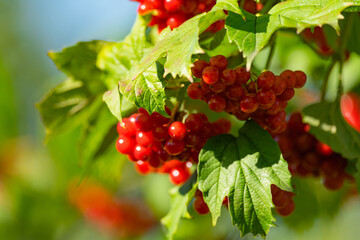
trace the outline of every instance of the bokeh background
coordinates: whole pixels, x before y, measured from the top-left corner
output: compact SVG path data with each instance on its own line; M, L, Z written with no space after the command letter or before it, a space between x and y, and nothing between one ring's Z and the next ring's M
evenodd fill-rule
M85 172L78 160L77 144L80 134L80 129L67 132L44 145L45 131L35 106L51 88L60 83L66 77L60 73L47 55L48 50L60 50L77 42L98 39L112 41L120 41L129 32L136 16L137 3L126 0L63 0L59 1L39 0L0 0L0 239L13 240L37 240L64 239L68 240L111 239L165 239L158 220L165 215L170 206L170 198L167 191L172 187L167 176L157 175L139 176L128 161L114 152L114 158L97 163L91 171L83 178ZM319 180L313 179L304 180L294 179L299 194L295 197L297 209L293 216L286 218L277 218L278 228L271 229L268 239L324 239L328 240L349 239L359 239L357 227L360 221L360 200L350 184L338 192L331 192L324 189ZM299 93L290 108L296 109L319 98L317 90L325 73L325 67L329 61L319 57L293 33L280 33L274 60L271 69L278 74L283 68L299 69L309 73L310 79L306 86L307 90ZM210 216L198 216L190 209L194 219L182 221L176 239L240 239L238 231L232 226L228 215L225 210L216 228L211 226ZM346 91L356 90L360 80L360 56L352 54L345 66L344 86ZM331 76L327 98L334 98L336 91L335 76ZM263 50L255 62L256 66L263 66L267 50Z

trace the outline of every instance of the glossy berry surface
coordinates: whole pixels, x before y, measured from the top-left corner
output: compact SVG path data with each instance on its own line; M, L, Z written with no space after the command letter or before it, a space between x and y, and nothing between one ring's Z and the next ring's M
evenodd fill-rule
M186 125L181 122L177 121L174 121L169 127L169 134L172 139L177 140L182 140L186 137L187 131Z
M190 173L188 169L186 167L182 166L178 166L173 168L172 168L169 174L171 182L172 182L177 185L186 182L189 177L190 177Z

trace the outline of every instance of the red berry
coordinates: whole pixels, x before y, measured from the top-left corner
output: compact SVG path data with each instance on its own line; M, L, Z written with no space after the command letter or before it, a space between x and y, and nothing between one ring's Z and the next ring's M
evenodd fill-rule
M287 89L288 88L294 88L296 84L296 75L293 71L289 70L287 70L283 71L280 75L280 76L284 81Z
M167 22L167 24L170 28L172 30L175 28L179 27L179 26L187 20L186 16L182 14L174 14L172 15L168 18L166 24Z
M250 13L255 14L257 13L257 3L253 0L245 0L245 2L243 4L242 8L246 11Z
M199 214L204 215L209 213L209 209L203 198L202 193L201 195L196 197L194 202L193 205L195 211Z
M182 0L164 0L164 7L167 11L171 12L175 12L179 10L180 10L181 7L183 3Z
M170 160L164 163L159 170L159 172L166 173L170 173L171 170L176 167L183 167L184 165L184 163L176 159L171 159L173 160Z
M292 214L294 212L295 208L295 204L293 200L291 199L287 205L285 207L281 208L276 208L276 211L280 214L278 215L284 216L288 216Z
M301 88L305 85L307 78L306 74L304 72L300 71L296 71L294 72L296 76L296 83L294 87L297 88Z
M329 190L334 190L332 191L338 190L343 186L344 182L345 179L344 174L339 174L338 176L333 178L329 177L325 177L323 181L324 186Z
M137 12L138 10L139 15L145 15L147 14L154 9L152 5L153 4L151 4L147 1L142 2L139 6Z
M271 90L265 90L263 89L258 92L256 97L260 107L263 109L267 109L271 107L274 103L276 99L276 96L274 92L270 89Z
M189 146L195 146L200 142L200 138L199 135L198 135L194 133L191 132L187 134L185 140L186 145Z
M202 73L202 77L203 81L207 84L212 84L216 83L219 79L219 72L218 68L217 68L213 66L207 66L209 67L205 67Z
M318 153L322 155L327 156L331 155L333 152L330 146L326 145L325 143L317 142L316 148Z
M209 108L214 111L219 113L223 111L225 109L226 105L226 100L223 96L219 95L213 95L208 102Z
M221 81L219 81L215 83L211 85L210 84L210 89L215 93L219 93L225 90L226 89L226 85Z
M181 184L187 181L190 176L190 172L189 172L188 168L187 168L183 166L179 166L172 168L169 174L171 182L172 181L175 185Z
M276 193L272 195L272 200L274 204L277 208L282 208L288 205L291 200L291 199L293 195L292 193L281 190Z
M136 130L133 122L131 122L129 118L123 118L122 121L117 124L117 130L119 134L120 135L124 135L131 136L135 135Z
M151 131L147 132L144 132L140 131L136 133L136 140L137 144L139 144L145 147L146 147L150 146L153 142L154 140L153 133Z
M185 138L187 131L186 125L181 122L177 121L174 121L169 127L169 133L170 137L176 140L183 140Z
M153 112L151 115L151 117L155 125L162 125L167 124L170 120L170 118L164 116L157 112Z
M236 82L239 84L244 84L248 82L249 79L250 81L250 73L246 71L246 69L240 66L235 69L236 77Z
M147 161L151 156L152 152L151 148L148 148L141 145L137 144L134 149L133 152L133 156L138 160Z
M202 129L203 121L200 115L198 114L191 114L186 118L185 123L186 128L193 132L198 132Z
M286 121L286 115L285 111L282 111L274 115L268 115L266 118L267 125L271 131L275 132L279 130L281 128L282 124L282 123Z
M196 2L192 0L184 0L183 7L182 5L182 10L185 14L189 14L194 13L197 9L197 2Z
M165 140L169 138L168 129L167 127L163 126L158 126L154 128L153 133L154 138L160 141L161 141Z
M250 118L250 114L248 113L244 113L244 112L240 110L235 113L236 118L242 121L245 121L249 119Z
M231 128L231 122L226 119L222 118L212 123L211 124L213 129L215 133L215 135L224 134L230 132Z
M245 91L242 85L234 85L230 87L229 87L227 92L226 93L227 98L234 100L238 100L242 98L245 94Z
M149 163L144 161L138 160L135 164L136 169L139 173L144 175L149 173L151 170L150 165Z
M151 131L153 129L154 123L151 117L148 113L139 113L136 118L135 121L135 126L137 131L146 131L144 132Z
M255 112L258 108L259 105L256 99L256 95L254 94L247 94L241 99L240 104L241 110L245 113L251 113Z
M236 74L235 70L229 69L225 69L227 70L222 71L221 76L221 81L226 85L231 85L235 83L236 79Z
M209 66L209 65L206 61L202 60L198 60L194 62L194 65L191 69L194 76L198 78L202 78L202 73L205 67Z
M155 151L155 154L160 161L165 162L169 161L170 159L170 155L163 149L159 149Z
M185 149L185 145L184 141L172 139L169 139L165 144L164 148L166 152L170 155L178 155Z
M221 55L216 55L218 56L211 57L209 62L211 66L216 67L218 70L223 71L227 68L228 62L227 58L225 56Z
M295 94L295 92L293 88L289 88L291 89L286 89L282 94L278 96L279 99L283 101L289 101Z
M275 79L274 84L271 89L273 90L276 96L280 95L281 94L285 91L286 87L285 81L280 77L279 76L275 76Z
M269 89L274 85L275 81L275 76L272 72L268 71L264 71L266 72L261 73L257 79L257 85L258 89Z
M118 139L116 143L116 148L118 151L119 152L123 154L128 154L132 152L134 148L135 144L135 141L133 137L129 137L124 135L121 135Z
M188 96L193 99L202 99L204 97L204 93L202 89L201 90L201 86L200 83L196 82L195 82L191 84L190 84L187 89Z

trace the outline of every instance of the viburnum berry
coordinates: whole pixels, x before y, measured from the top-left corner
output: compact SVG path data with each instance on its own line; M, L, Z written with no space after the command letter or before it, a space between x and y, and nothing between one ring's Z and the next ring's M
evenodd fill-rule
M169 127L169 133L170 137L176 140L183 140L185 138L187 131L186 125L181 122L177 121L174 121Z
M268 71L264 71L266 72L261 73L257 79L257 85L258 89L269 89L274 85L275 81L275 76L272 72Z
M136 169L139 173L144 175L150 173L151 170L150 165L149 163L144 161L139 160L135 162L135 165Z
M131 120L128 118L124 118L121 123L120 121L117 125L117 132L121 135L134 136L136 132L135 126L133 121L132 123Z
M258 108L259 105L257 101L256 96L255 94L247 94L241 99L240 104L241 110L245 113L251 113L255 112Z
M283 216L283 217L291 215L295 210L295 204L293 200L291 199L288 204L284 207L281 208L277 207L276 206L276 211L277 211L279 215Z
M229 87L226 93L226 95L229 99L234 100L240 100L245 94L246 93L242 85L238 84L240 85L234 85Z
M164 149L165 147L166 152L170 155L178 155L184 150L185 146L185 142L180 140L170 139L165 143Z
M153 133L151 131L147 132L138 131L136 134L136 142L141 145L145 147L146 147L150 146L153 142L154 140Z
M229 69L225 69L227 70L222 71L221 76L221 80L223 84L228 85L233 85L235 83L236 79L236 74L235 70Z
M207 66L209 67L205 67L202 73L202 77L203 81L207 84L213 84L219 81L220 76L218 68L217 68L213 66Z
M143 146L139 144L137 144L133 149L133 156L138 160L147 161L151 156L152 152L151 148L148 148Z
M286 89L282 94L278 96L279 99L283 101L287 101L291 99L294 96L295 92L293 88L289 88L291 89Z
M202 128L203 121L202 117L198 114L191 114L186 118L185 122L185 126L191 131L195 132L199 132Z
M135 145L135 141L133 137L129 137L125 135L123 135L119 137L116 143L116 148L120 153L125 154L131 153Z
M271 89L267 90L266 90L263 89L258 92L256 97L257 101L259 104L260 108L265 109L267 109L271 107L274 103L276 99L276 95L275 94Z
M175 185L181 184L187 181L190 176L190 174L189 169L185 166L179 166L172 168L169 174L171 182L172 181Z
M178 27L187 20L186 16L185 16L182 14L174 14L172 15L168 18L166 22L167 24L170 28L171 29L177 28Z
M234 69L236 74L236 82L239 84L246 84L250 79L250 73L246 71L246 69L240 66Z
M211 57L209 63L211 66L216 67L219 71L223 71L227 68L228 62L227 58L225 56L221 55L216 55L218 56Z
M226 88L227 86L221 81L217 81L217 82L211 85L210 84L210 89L215 93L219 93L223 92Z
M175 12L181 9L182 5L183 5L183 1L181 0L164 0L164 7L167 11L171 12Z
M214 111L219 113L223 111L225 109L226 105L226 99L221 95L213 95L208 102L209 108Z
M187 89L187 93L190 98L195 99L202 99L204 97L204 93L202 89L201 90L201 86L200 83L196 82L195 82L191 84L190 84L188 88Z
M202 78L202 73L205 68L205 67L209 66L209 63L205 62L207 61L202 60L198 60L194 62L194 66L191 69L193 75L198 78Z
M195 200L193 204L194 210L199 214L204 215L209 213L209 209L203 198L202 194L201 194L197 196L196 195Z
M281 94L285 91L286 87L285 81L279 76L275 76L275 80L273 86L271 88L275 94L277 96Z
M294 71L294 72L296 76L296 83L294 87L297 88L301 88L305 85L307 77L305 73L301 71Z
M136 118L135 121L135 126L137 131L145 131L143 132L151 131L153 129L154 123L151 117L148 113L139 113Z
M296 82L297 80L296 75L293 71L289 70L287 70L283 71L280 75L280 76L285 82L286 88L294 88L296 86Z

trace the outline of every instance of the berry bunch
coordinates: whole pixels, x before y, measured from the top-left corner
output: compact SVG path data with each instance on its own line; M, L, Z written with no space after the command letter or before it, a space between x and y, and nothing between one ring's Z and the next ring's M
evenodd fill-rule
M287 216L293 213L295 209L295 204L292 198L295 194L291 192L284 191L275 185L271 185L271 188L272 200L275 206L275 208L279 215L283 216Z
M172 29L179 27L183 23L187 20L198 14L205 12L210 11L215 4L217 0L134 0L140 2L138 12L141 16L152 12L152 17L149 26L158 26L159 32L168 26ZM221 28L223 27L223 23Z
M292 175L303 177L312 176L321 176L323 179L323 183L326 188L330 190L336 190L341 188L345 180L349 176L345 171L347 164L347 160L342 157L338 154L333 152L331 148L318 140L308 132L309 126L302 122L302 118L300 113L293 113L290 117L288 123L287 131L275 138L277 141L284 157L288 164L289 169Z
M250 80L250 73L240 66L234 69L227 69L228 62L227 58L221 55L211 57L209 63L203 60L196 60L192 68L192 72L195 77L201 79L200 82L195 82L189 85L187 92L190 98L202 100L208 103L210 109L219 113L223 111L234 115L240 120L246 120L251 118L258 122L263 128L274 134L282 132L286 129L286 114L284 110L289 100L294 96L294 88L299 88L303 87L306 81L306 75L301 71L284 70L279 76L275 76L272 72L268 71L261 73L255 82Z
M202 192L199 190L197 190L195 194L195 201L194 199L193 207L196 212L201 215L204 215L209 213L209 209L207 205L204 200ZM228 205L228 197L225 197L222 204L227 207Z
M129 159L136 163L136 167L140 173L158 172L169 173L173 183L178 184L185 182L190 175L189 166L198 162L198 156L200 151L208 140L212 136L229 132L232 124L226 119L220 119L212 123L210 123L206 115L200 113L196 114L189 114L183 123L182 121L171 121L167 118L156 112L149 114L145 109L140 108L138 113L133 114L128 118L124 118L123 121L118 123L117 128L119 135L116 145L117 151L123 154L127 154ZM171 114L170 110L166 108L169 115Z

